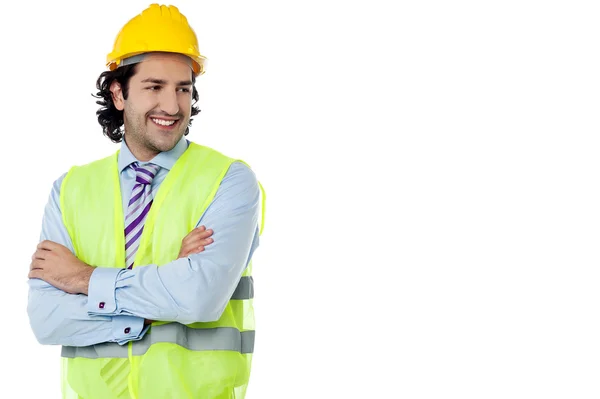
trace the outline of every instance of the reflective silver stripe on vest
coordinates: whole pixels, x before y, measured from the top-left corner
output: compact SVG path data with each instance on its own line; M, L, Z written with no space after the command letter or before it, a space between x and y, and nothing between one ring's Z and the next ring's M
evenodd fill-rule
M240 332L237 328L223 327L204 329L194 329L179 323L171 323L152 327L143 339L132 343L132 353L136 356L145 354L153 343L166 342L176 344L182 347L195 351L228 350L243 353L253 353L255 336L255 330ZM128 345L120 345L116 343L103 343L96 345L81 347L62 346L61 356L68 358L80 357L93 359L100 358L128 358Z
M126 344L122 346L116 343L102 343L94 345L82 347L78 347L62 346L61 356L67 358L74 358L79 357L92 359L103 358L128 358L128 348Z
M240 280L231 298L231 299L235 300L239 300L252 299L254 296L254 285L252 276L243 276Z

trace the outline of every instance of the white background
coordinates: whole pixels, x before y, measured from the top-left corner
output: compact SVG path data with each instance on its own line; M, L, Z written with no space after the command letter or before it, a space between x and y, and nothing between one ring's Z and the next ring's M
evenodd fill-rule
M592 1L362 1L181 1L176 4L197 31L202 52L209 58L206 74L198 80L201 113L195 119L188 138L249 162L267 191L266 227L255 260L257 342L248 399L282 398L598 398L600 365L599 297L600 189L599 183L600 37L599 10ZM2 324L0 331L2 397L59 398L59 348L38 345L29 327L26 310L28 266L39 237L43 212L53 181L72 166L109 155L119 147L104 137L95 117L95 83L120 26L150 4L142 1L105 1L97 2L11 2L3 5L1 35L3 180L2 189Z

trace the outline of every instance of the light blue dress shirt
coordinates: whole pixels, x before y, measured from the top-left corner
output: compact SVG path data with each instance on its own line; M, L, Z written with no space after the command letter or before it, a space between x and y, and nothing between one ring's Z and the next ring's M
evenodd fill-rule
M211 204L200 218L196 227L203 225L208 229L212 229L214 242L207 246L204 251L171 262L160 267L153 264L136 266L132 269L98 267L93 271L89 284L88 296L68 294L39 279L29 279L28 314L33 333L40 343L50 345L84 346L107 342L116 342L122 344L142 338L148 329L143 320L173 321L185 324L218 320L232 295L242 274L259 244L260 188L254 172L242 163L235 161L227 172ZM72 242L63 223L60 205L60 188L66 173L55 181L44 213L40 241L49 240L63 245L74 252ZM118 158L123 209L125 216L130 193L135 182L135 172L127 166L137 161L123 140ZM185 135L171 151L159 153L151 162L162 167L151 183L154 194L171 168L190 144ZM98 307L104 301L103 308Z

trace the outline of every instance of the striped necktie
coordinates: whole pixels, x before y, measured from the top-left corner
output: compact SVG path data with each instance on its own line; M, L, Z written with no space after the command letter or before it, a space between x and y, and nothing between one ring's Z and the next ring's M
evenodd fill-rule
M132 190L127 210L127 215L125 218L125 240L126 264L128 269L132 268L136 253L139 247L140 237L142 233L146 217L152 205L153 199L151 183L160 168L161 167L154 164L148 164L144 166L139 166L136 162L130 166L136 171L136 182Z

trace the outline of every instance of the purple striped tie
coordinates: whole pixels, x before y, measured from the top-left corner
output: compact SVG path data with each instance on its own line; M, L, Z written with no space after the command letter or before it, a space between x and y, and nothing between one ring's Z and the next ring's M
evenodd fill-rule
M153 201L151 183L160 168L158 165L150 164L140 167L136 162L130 166L136 171L136 183L133 188L127 210L127 215L125 218L125 240L126 264L128 269L132 268L136 253L139 247L139 240L143 230L145 220Z

